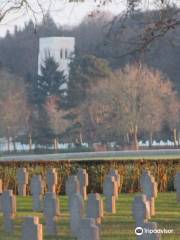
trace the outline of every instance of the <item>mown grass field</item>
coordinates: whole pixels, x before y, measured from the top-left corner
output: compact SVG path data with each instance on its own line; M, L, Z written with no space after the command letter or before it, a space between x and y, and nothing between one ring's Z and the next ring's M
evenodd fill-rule
M117 203L117 213L113 215L105 213L101 228L101 240L134 240L137 238L134 234L134 221L131 214L131 207L134 195L136 194L121 194ZM159 228L163 228L174 229L174 233L169 235L162 235L162 240L180 240L180 205L176 204L176 197L175 193L159 193L158 198L156 201L156 216L150 221L156 221ZM32 202L31 197L17 197L17 215L15 221L15 229L14 234L10 235L5 234L3 230L2 218L2 214L0 212L0 240L21 240L21 226L23 219L23 217L28 216L36 215L40 216L41 222L44 225L44 220L41 213L34 213L31 211L32 207ZM49 237L44 233L44 240L75 240L75 238L71 236L69 229L69 213L67 207L67 197L61 195L60 200L61 215L58 221L59 228L59 232L58 236Z

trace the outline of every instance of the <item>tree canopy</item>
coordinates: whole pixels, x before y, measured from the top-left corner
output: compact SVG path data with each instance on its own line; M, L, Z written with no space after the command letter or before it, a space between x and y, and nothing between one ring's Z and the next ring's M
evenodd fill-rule
M141 64L127 65L125 68L114 72L113 76L105 79L97 83L92 89L85 103L83 104L81 112L81 121L83 130L86 136L89 132L94 134L92 141L110 141L127 138L127 142L131 143L134 147L138 147L138 136L144 132L149 134L151 136L156 132L161 130L167 119L166 113L170 113L170 107L172 103L175 109L175 100L177 104L176 112L179 111L178 102L176 98L176 93L174 92L171 84L159 71L151 69ZM179 119L176 116L175 120L177 124Z
M91 87L97 83L101 79L107 77L111 74L111 70L106 60L99 58L96 57L92 55L85 55L81 57L77 57L71 62L70 67L70 71L68 85L68 100L69 106L76 106L85 100L87 93Z

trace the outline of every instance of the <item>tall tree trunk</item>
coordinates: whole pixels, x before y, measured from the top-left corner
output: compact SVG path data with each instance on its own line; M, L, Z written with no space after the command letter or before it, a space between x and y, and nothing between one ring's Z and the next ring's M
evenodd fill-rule
M13 148L14 152L16 152L16 143L14 139L12 140Z
M153 135L151 131L149 134L149 146L151 149L153 142Z
M56 146L57 152L59 148L58 149L59 141L57 137L56 140Z
M137 125L134 130L134 142L135 150L139 150L138 138L137 134L138 136L138 130Z
M7 127L7 142L8 154L10 151L10 140L9 131L9 127Z
M173 130L173 137L174 147L177 147L177 129L175 127Z
M134 150L139 150L138 138L137 134L138 136L138 129L136 125L131 131L131 148Z
M180 147L180 131L178 131L177 136L178 143L178 147Z
M126 134L127 144L129 145L130 144L129 133Z
M54 138L54 145L53 143L54 147L54 151L56 151L56 138Z
M29 150L31 153L32 149L32 139L31 132L28 137L29 139Z
M82 147L83 140L82 139L82 132L80 130L79 135L79 142Z
M7 136L7 146L8 154L10 151L10 138L11 137Z

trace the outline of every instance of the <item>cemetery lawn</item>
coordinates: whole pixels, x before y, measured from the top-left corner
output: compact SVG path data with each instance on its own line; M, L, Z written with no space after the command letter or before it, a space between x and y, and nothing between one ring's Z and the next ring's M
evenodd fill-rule
M135 240L136 238L134 234L134 222L131 213L131 207L134 195L136 194L121 194L117 203L117 213L113 215L105 213L104 218L102 222L101 235L101 240ZM165 234L162 236L162 240L180 240L180 206L176 202L176 193L159 193L156 202L156 216L150 221L154 221L158 223L158 228L174 229L174 234ZM31 211L32 207L32 202L31 197L17 197L17 214L15 222L15 230L13 235L8 235L4 233L2 223L2 215L0 212L0 240L21 240L21 227L22 221L24 216L30 216L34 215L39 216L42 224L44 224L44 221L42 217L42 213L34 213ZM72 237L69 231L69 214L67 208L67 197L61 195L60 199L60 203L61 215L58 220L59 228L59 235L57 236L49 237L44 234L44 240L75 240L76 238Z

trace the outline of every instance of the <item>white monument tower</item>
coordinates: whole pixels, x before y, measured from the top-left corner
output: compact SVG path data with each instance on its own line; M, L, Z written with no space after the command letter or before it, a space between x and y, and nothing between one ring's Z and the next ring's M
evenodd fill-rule
M68 81L69 69L69 65L71 61L74 56L75 46L75 38L71 37L48 37L44 38L40 38L39 41L39 46L38 65L38 74L41 75L41 65L43 65L45 60L48 56L52 56L59 65L59 70L64 71L64 73Z

